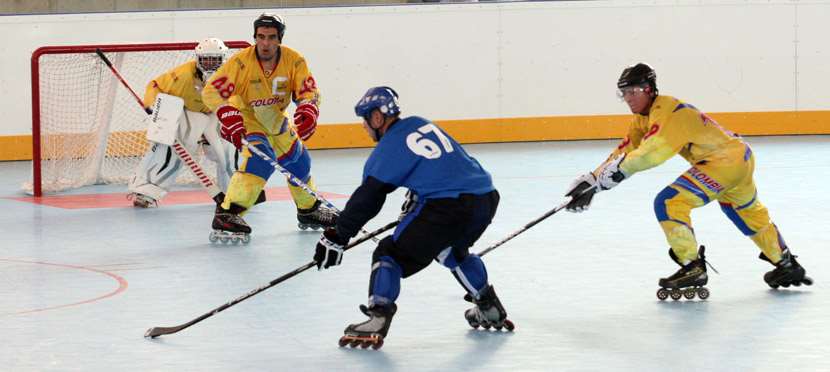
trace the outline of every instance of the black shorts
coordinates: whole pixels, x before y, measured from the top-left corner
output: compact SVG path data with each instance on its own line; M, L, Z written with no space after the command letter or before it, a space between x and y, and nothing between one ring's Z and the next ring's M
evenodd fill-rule
M419 208L412 212L413 216L407 216L393 235L382 240L374 254L375 261L381 256L388 255L395 259L403 270L403 277L407 277L428 266L439 253L448 247L452 247L452 253L459 263L469 254L469 248L478 240L492 220L496 212L499 201L499 193L495 190L483 195L463 194L456 198L429 199Z

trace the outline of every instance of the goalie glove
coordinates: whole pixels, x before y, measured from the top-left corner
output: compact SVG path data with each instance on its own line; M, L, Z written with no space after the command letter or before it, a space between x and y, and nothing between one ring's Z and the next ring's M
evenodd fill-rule
M338 236L336 230L333 228L327 228L321 236L315 248L314 260L316 263L318 270L324 269L341 264L344 247L348 242L348 239L343 239Z
M568 212L579 213L585 211L588 209L595 193L599 191L596 177L590 172L580 176L573 181L565 195L567 197L572 197L571 201L567 204L566 209Z
M319 109L314 103L304 103L297 106L294 115L294 123L299 137L304 141L308 140L315 132L319 115Z
M608 190L614 187L627 178L627 175L620 169L620 165L625 158L627 154L620 154L610 161L604 164L597 177L597 182L602 190Z
M242 146L242 139L247 135L242 116L238 109L234 108L233 106L225 105L216 110L216 115L221 124L220 133L222 137L233 144L238 151Z

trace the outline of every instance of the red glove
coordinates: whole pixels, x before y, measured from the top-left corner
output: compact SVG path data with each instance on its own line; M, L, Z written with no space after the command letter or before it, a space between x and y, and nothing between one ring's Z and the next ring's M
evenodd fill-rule
M311 103L304 103L299 105L295 111L294 118L294 123L299 137L304 141L308 139L312 136L316 129L318 116L319 116L319 111L316 105Z
M227 105L221 107L216 111L216 115L221 124L220 132L222 137L235 145L236 149L240 149L242 145L242 140L246 135L246 130L243 124L243 119L239 110L231 106Z

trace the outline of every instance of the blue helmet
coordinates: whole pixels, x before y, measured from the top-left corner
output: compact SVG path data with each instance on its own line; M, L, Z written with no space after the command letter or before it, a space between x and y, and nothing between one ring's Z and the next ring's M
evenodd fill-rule
M397 101L398 95L392 88L385 86L376 87L370 88L358 102L355 106L355 112L357 116L365 118L375 109L379 109L381 113L387 116L393 116L398 115L401 111Z

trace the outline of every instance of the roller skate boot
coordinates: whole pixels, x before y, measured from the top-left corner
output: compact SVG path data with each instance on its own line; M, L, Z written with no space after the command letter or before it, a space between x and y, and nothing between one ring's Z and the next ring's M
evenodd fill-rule
M149 196L143 194L137 193L131 193L127 195L127 199L132 201L134 207L139 208L154 208L158 206L158 202L153 198Z
M488 285L485 289L480 292L478 300L469 294L464 295L464 300L476 304L476 306L466 310L464 314L466 319L471 327L477 329L481 327L488 331L491 327L500 331L503 327L508 331L513 331L515 327L512 321L508 320L506 311L498 298L492 285Z
M245 209L235 204L231 204L231 208L227 210L219 206L217 206L212 225L213 230L208 238L212 244L218 241L224 244L230 243L235 244L239 243L248 244L250 240L251 227L238 215Z
M710 293L708 289L704 287L708 281L707 269L706 266L708 263L705 259L705 246L700 246L698 257L684 266L670 248L669 253L671 257L681 268L675 273L667 278L661 278L657 284L661 287L657 292L658 299L662 301L670 297L676 301L684 297L688 300L693 300L696 294L702 301L709 297Z
M787 288L791 285L798 287L803 284L808 286L813 284L812 278L806 276L806 271L796 260L797 256L793 255L785 247L781 259L778 263L774 264L775 268L764 275L764 281L772 288L778 290L779 286ZM761 258L769 261L763 253L761 253Z
M318 200L317 200L311 208L305 209L297 209L298 228L302 230L312 229L313 230L323 230L326 228L335 226L338 215L337 211L324 205Z
M365 349L371 346L374 350L380 349L383 345L386 336L397 308L395 303L387 305L374 305L370 307L361 304L359 308L369 319L361 323L348 325L344 332L344 336L341 337L338 344L341 348L347 345L353 348L360 347Z

